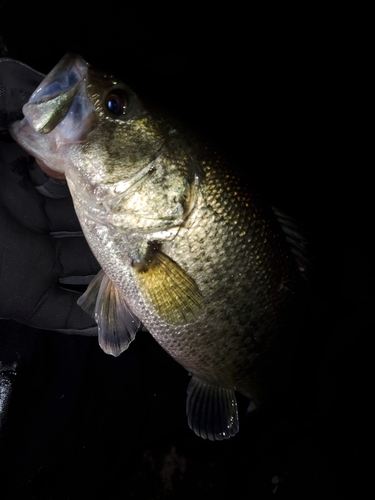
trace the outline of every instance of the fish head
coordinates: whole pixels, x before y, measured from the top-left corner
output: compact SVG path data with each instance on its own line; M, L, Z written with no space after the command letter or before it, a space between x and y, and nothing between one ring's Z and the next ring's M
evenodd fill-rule
M12 124L10 131L14 139L35 158L43 170L54 177L61 178L68 176L71 169L78 170L92 186L107 183L113 183L130 178L141 168L152 161L163 142L164 136L159 126L132 90L124 83L111 74L94 68L79 55L68 52L45 78L31 96L23 108L24 118Z

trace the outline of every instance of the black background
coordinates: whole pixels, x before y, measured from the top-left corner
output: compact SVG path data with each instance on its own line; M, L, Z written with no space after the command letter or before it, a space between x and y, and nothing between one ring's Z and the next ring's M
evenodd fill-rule
M88 61L123 77L136 91L173 112L208 138L240 168L244 176L257 184L271 203L285 210L302 222L309 235L315 260L314 277L315 297L303 330L288 398L269 411L242 418L239 436L224 443L207 443L193 435L187 427L184 410L187 374L144 333L117 361L102 354L94 339L65 337L7 323L6 329L16 349L27 352L29 380L20 385L19 408L14 413L10 436L1 444L6 452L1 454L10 483L22 498L246 499L280 498L337 499L346 497L369 498L375 494L373 449L375 443L373 397L374 273L372 153L369 149L371 124L369 80L369 31L366 12L292 7L223 5L201 2L198 6L183 2L114 2L78 9L78 2L65 2L54 9L46 1L23 6L1 1L0 33L11 56L46 74L68 50L80 53Z

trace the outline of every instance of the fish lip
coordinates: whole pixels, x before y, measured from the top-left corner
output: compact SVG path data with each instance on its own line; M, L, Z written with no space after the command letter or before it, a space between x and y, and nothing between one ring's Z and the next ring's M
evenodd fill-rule
M9 128L9 132L16 142L35 158L40 167L47 175L59 179L64 179L67 171L71 166L64 154L56 155L59 148L66 151L75 144L83 141L95 126L98 118L93 104L87 96L86 87L88 71L90 66L81 56L74 53L67 53L43 80L32 94L29 100L23 107L24 118L11 124Z
M23 107L23 113L28 122L38 133L45 134L51 132L64 118L68 112L77 94L82 90L82 86L86 80L89 64L79 55L74 53L68 52L63 57L43 80L31 96L29 100Z
M62 180L66 178L62 171L50 168L41 158L38 149L34 146L39 143L41 138L44 142L46 140L43 135L39 135L28 122L26 118L22 120L18 121L12 123L9 128L9 132L12 138L26 151L32 156L34 157L36 162L45 173L51 177ZM53 157L54 152L50 151Z
M67 52L46 76L30 97L28 103L39 103L42 101L47 100L67 91L80 81L84 80L87 76L87 72L90 65L83 57L78 54L71 52Z
M60 180L65 180L66 178L65 174L63 173L50 168L41 160L37 158L35 158L35 160L38 165L44 173L45 173L50 177Z

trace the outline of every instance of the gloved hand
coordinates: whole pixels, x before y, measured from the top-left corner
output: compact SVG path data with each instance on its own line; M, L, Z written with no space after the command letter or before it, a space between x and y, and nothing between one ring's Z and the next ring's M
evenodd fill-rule
M83 335L97 335L97 327L93 319L76 304L80 294L76 289L84 288L100 269L83 236L65 181L49 178L38 166L33 159L10 138L7 128L11 122L22 117L22 107L44 76L18 61L0 57L0 318L15 320L33 327Z

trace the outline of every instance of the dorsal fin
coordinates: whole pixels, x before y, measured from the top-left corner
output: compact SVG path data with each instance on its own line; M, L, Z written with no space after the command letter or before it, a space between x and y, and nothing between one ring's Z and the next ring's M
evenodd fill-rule
M302 277L308 282L310 282L310 278L312 267L312 257L308 249L308 241L306 232L301 224L283 211L275 207L272 207L278 221L279 222L289 244L296 261Z

